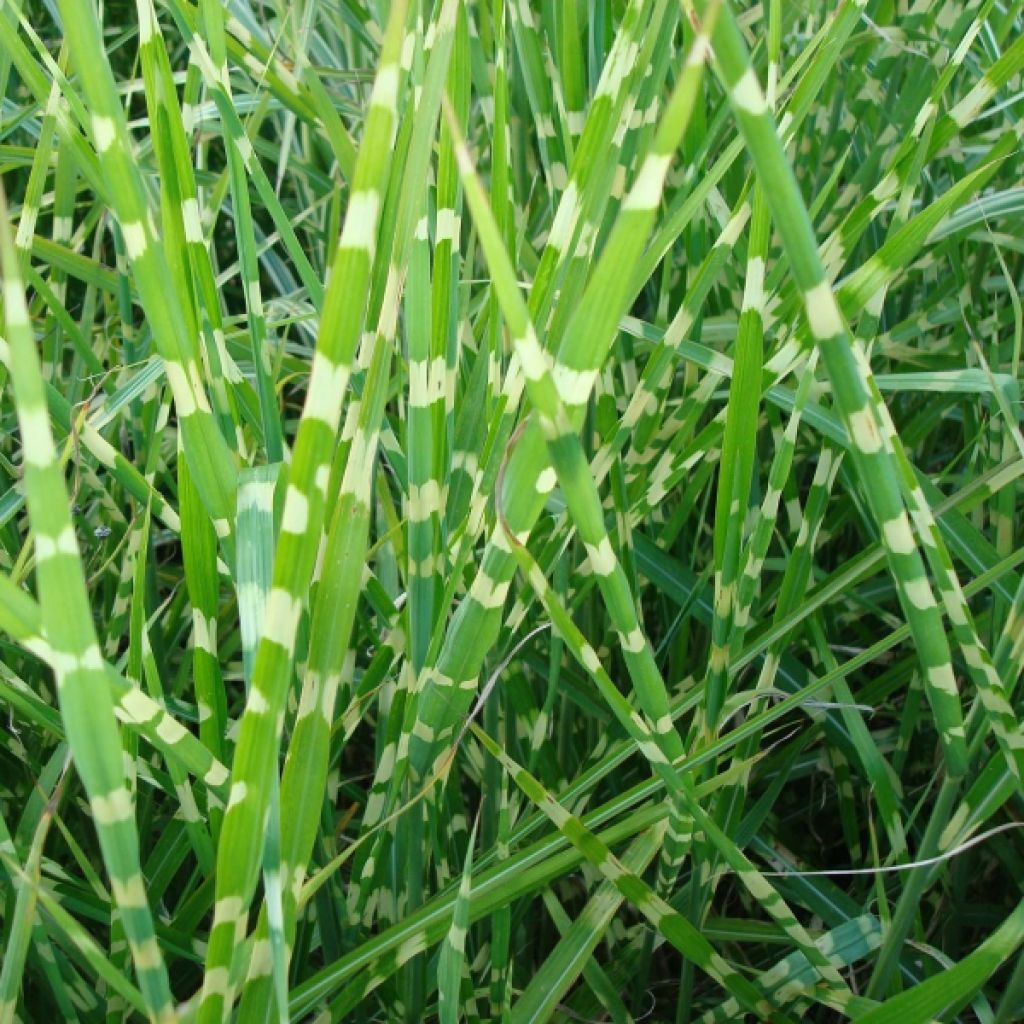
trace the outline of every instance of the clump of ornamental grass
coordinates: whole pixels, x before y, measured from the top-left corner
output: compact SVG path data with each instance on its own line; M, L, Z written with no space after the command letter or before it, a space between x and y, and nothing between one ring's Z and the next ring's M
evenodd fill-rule
M0 924L0 1021L717 1021L1012 1022L1024 1012L1021 672L1024 665L1021 158L1024 11L1012 0L765 0L485 0L13 2L0 15L2 335L0 477Z

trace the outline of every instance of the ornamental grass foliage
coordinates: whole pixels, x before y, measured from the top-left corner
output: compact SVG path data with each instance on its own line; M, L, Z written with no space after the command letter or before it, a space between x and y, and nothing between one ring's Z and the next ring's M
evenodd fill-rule
M0 266L0 706L0 1022L441 1022L1016 1021L1024 1018L1024 727L1024 436L1021 429L1024 3L1015 0L464 0L6 0L0 8Z

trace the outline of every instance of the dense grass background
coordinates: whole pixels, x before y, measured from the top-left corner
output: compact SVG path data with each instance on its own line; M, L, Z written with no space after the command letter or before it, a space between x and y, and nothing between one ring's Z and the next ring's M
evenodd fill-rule
M1024 737L1020 683L1024 660L1024 438L1021 431L1024 8L1018 0L536 0L112 1L7 2L0 9L3 325L0 347L0 922L0 1021L723 1021L1008 1022L1024 1018Z

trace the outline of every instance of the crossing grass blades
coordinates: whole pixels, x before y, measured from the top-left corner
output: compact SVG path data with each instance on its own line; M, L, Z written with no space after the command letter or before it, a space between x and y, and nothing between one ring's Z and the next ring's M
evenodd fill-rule
M0 11L2 331L0 477L0 1024L10 1022L671 1021L1014 1022L1024 1014L1024 727L1024 436L1021 429L1024 6L1017 0L367 0L363 1L8 0Z

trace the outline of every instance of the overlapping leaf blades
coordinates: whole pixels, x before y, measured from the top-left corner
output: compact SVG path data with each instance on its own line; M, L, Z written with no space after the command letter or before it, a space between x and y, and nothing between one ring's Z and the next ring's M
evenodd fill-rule
M0 695L9 717L0 808L5 958L0 1019L325 1019L584 1019L765 1017L923 1020L970 1005L981 1018L1010 1021L1021 1012L1020 905L998 888L1020 865L1024 587L1021 533L1020 78L1024 64L1019 2L795 4L405 0L363 5L133 4L64 0L41 14L11 2L0 17L5 182L12 202L4 254L3 417L10 439L0 454Z

